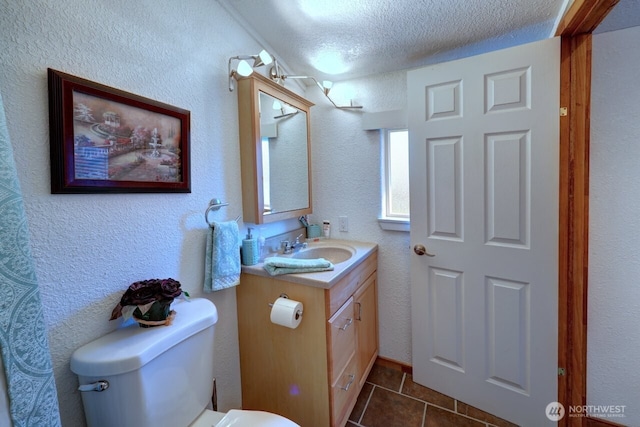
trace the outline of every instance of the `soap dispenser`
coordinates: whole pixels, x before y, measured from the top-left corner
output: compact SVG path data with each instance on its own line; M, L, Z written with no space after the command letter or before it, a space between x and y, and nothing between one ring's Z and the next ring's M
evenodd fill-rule
M248 232L245 239L242 242L242 264L247 265L253 265L257 264L260 256L258 246L258 241L253 237L252 232L252 228L248 228Z

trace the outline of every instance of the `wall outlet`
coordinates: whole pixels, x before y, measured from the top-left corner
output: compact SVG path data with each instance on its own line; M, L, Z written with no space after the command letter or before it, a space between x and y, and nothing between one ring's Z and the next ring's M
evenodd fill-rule
M346 216L340 216L339 219L339 231L342 232L348 232L348 217Z

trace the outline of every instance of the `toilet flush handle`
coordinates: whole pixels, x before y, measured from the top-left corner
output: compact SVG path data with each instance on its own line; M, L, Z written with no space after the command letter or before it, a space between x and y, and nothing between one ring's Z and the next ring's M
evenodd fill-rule
M109 382L105 380L101 380L96 382L78 386L78 390L82 392L94 391L101 392L107 390L109 387Z

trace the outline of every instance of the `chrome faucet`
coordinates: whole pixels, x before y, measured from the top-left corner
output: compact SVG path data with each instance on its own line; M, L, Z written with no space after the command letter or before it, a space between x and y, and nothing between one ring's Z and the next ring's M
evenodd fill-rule
M300 238L304 236L301 233L300 235L296 237L295 242L292 243L287 240L285 240L281 241L281 246L283 249L283 254L290 254L298 251L302 248L306 248L308 243L304 242L300 242Z

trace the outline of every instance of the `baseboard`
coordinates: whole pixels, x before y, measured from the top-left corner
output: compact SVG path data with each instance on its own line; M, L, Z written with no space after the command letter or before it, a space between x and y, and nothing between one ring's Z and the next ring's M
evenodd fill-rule
M374 364L380 366L397 370L408 374L412 374L412 366L405 363L388 358L378 356Z

